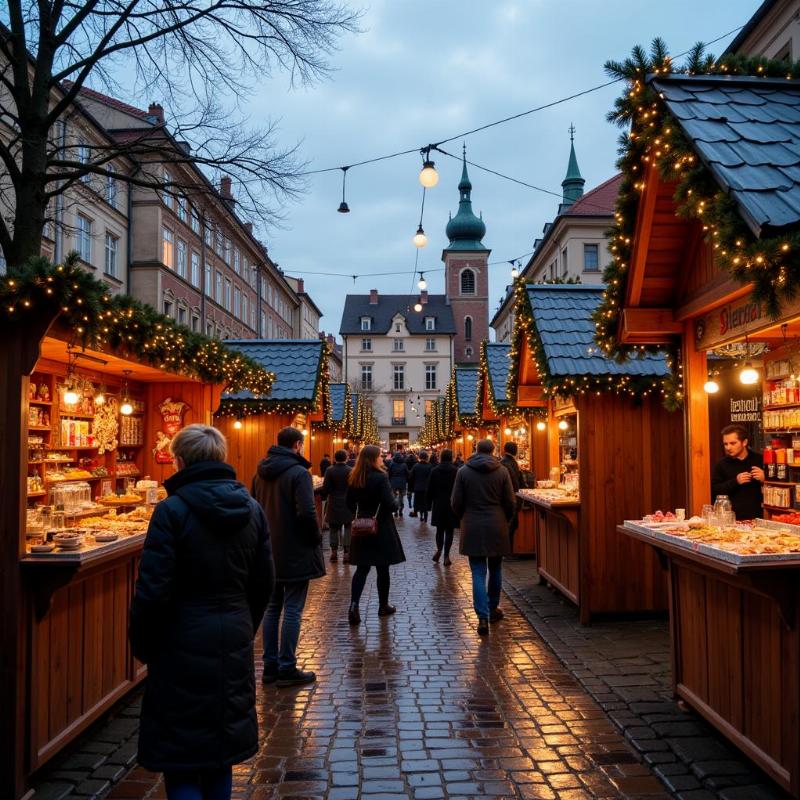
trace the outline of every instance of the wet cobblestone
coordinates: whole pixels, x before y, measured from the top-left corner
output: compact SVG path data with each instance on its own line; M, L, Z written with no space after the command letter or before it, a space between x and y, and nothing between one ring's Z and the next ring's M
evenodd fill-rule
M258 686L258 711L263 740L258 755L234 769L234 797L238 800L270 800L286 797L332 800L408 798L417 799L496 797L577 800L593 798L633 798L701 800L750 797L736 790L752 787L771 800L778 795L754 778L754 770L704 727L678 708L669 695L668 646L663 623L624 622L581 629L572 610L535 582L535 561L507 563L508 592L515 603L503 602L506 616L485 639L476 636L468 564L458 556L450 568L432 564L433 530L406 518L401 531L409 562L392 570L392 600L399 609L394 617L378 618L374 575L368 582L361 606L362 625L352 630L346 620L351 568L340 563L330 566L328 576L312 584L301 637L300 664L318 672L317 685L292 690ZM162 800L165 796L160 776L133 765L140 693L48 767L38 782L35 800L103 796L119 800ZM694 738L718 748L701 759L685 760L679 750ZM537 631L554 644L554 653Z

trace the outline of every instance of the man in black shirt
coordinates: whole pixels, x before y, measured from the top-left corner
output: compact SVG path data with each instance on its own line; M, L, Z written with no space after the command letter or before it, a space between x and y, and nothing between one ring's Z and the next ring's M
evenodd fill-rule
M729 425L722 430L723 444L725 455L715 466L712 477L711 489L712 501L719 495L727 495L730 500L737 520L754 519L762 515L762 485L765 479L762 455L749 449L746 429L739 425Z

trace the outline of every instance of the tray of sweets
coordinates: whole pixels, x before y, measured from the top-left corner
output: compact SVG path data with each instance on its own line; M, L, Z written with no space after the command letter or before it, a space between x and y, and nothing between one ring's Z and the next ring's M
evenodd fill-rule
M800 557L800 526L770 523L763 520L755 520L753 525L741 525L722 528L692 527L685 523L676 521L672 527L666 528L662 525L653 527L638 520L625 520L624 526L658 540L734 564L747 564L768 562L795 561Z

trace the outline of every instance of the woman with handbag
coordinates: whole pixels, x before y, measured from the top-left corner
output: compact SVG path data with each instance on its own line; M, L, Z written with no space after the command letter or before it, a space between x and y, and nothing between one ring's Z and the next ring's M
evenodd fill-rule
M354 468L350 475L346 499L347 504L354 517L351 527L350 562L356 569L352 579L351 602L348 613L348 620L351 625L358 625L360 621L359 602L371 567L376 567L379 602L378 616L388 616L395 613L396 608L388 603L390 584L389 566L406 561L401 541L394 523L395 499L385 470L380 459L380 447L368 444L360 451Z

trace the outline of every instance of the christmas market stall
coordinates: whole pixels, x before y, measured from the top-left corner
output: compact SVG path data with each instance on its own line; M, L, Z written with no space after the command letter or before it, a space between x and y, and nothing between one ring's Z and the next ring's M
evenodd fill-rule
M417 444L422 447L439 449L452 448L452 433L453 416L450 412L451 406L449 396L450 384L445 397L436 398L431 405L429 411L425 416L424 423L419 435Z
M546 443L546 437L531 438L530 431L532 408L520 409L508 400L507 388L510 365L511 344L505 343L493 343L485 341L481 343L478 393L480 417L488 432L494 435L498 448L497 455L502 456L505 442L513 442L517 447L517 461L524 475L532 476L533 472L533 455L543 464L548 456L544 445L540 454L533 454L530 445ZM523 503L518 515L518 527L513 538L513 553L521 555L535 555L535 510L531 504ZM546 415L546 401L542 401L544 414Z
M2 532L0 583L2 590L2 697L4 736L0 794L4 797L21 797L28 778L142 679L145 668L133 658L127 640L127 618L139 558L152 509L166 494L161 483L175 471L169 448L172 437L187 423L209 423L225 386L267 395L273 378L258 365L221 344L194 333L126 296L110 296L107 287L86 273L72 259L56 267L41 258L22 271L0 278L2 393L3 456L0 460Z
M655 503L645 509L651 516L619 515L620 533L658 552L669 574L674 690L792 795L800 798L800 526L800 424L800 303L796 292L800 278L800 64L741 58L689 65L693 74L676 73L670 61L655 56L649 78L633 78L616 108L633 126L622 153L623 182L612 240L613 261L606 274L607 290L596 315L597 341L612 358L667 344L680 346L685 397L686 485L686 509L687 521L658 525ZM732 436L764 456L742 485L737 476L729 486L714 485L712 470L737 463L732 456L723 461L721 429L731 423L745 428ZM752 501L746 510L740 500L745 484Z
M447 396L450 402L453 425L449 441L454 449L454 458L461 456L465 461L473 453L477 441L489 432L480 418L478 398L479 368L475 366L457 366L453 369L451 381L452 390Z
M259 462L266 454L270 446L277 443L277 434L283 427L297 427L306 437L304 455L311 463L316 486L320 486L319 464L330 443L316 441L312 436L315 422L329 428L331 424L331 402L328 387L328 345L320 340L237 340L226 342L229 347L247 356L276 376L269 397L256 397L247 391L223 394L221 403L215 415L215 424L229 439L229 461L235 468L240 479L249 486Z
M664 407L672 383L668 359L662 354L643 354L622 364L606 357L595 342L592 315L601 300L602 288L577 285L538 285L519 282L516 288L515 315L508 392L519 407L540 408L544 400L549 406L547 419L532 426L531 436L546 438L550 480L537 480L536 488L520 491L524 499L536 508L536 551L540 576L578 605L582 624L601 613L652 612L667 609L666 582L652 551L616 531L618 519L640 516L648 510L681 502L684 473L681 415Z
M330 425L320 421L313 423L312 432L318 453L328 454L331 460L336 450L346 448L350 443L353 424L352 401L348 385L344 383L333 383L328 385L331 403L331 414Z

